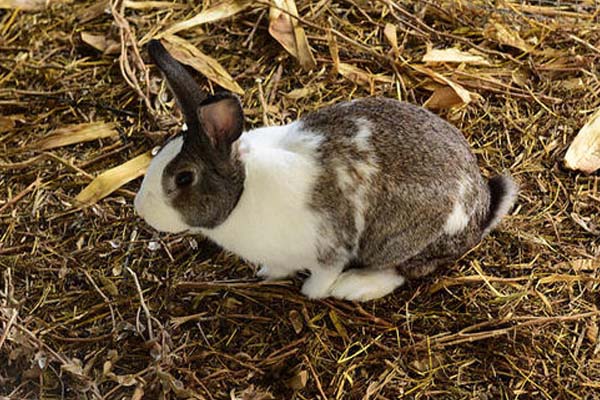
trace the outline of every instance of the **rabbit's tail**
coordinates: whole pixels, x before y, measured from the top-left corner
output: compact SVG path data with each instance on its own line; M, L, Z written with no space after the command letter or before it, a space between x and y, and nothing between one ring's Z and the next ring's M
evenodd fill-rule
M511 176L507 175L499 175L492 178L488 182L488 187L490 194L490 205L486 219L483 225L483 236L487 235L490 232L498 225L503 216L507 214L515 203L518 193L518 186Z

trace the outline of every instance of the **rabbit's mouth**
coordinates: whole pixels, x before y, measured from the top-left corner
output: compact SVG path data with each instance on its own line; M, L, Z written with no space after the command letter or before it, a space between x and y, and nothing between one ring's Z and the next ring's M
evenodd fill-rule
M140 216L144 221L154 229L161 232L174 233L180 233L191 229L188 225L184 223L182 218L175 210L164 203L151 192L140 190L137 194L134 201L134 206L136 214Z

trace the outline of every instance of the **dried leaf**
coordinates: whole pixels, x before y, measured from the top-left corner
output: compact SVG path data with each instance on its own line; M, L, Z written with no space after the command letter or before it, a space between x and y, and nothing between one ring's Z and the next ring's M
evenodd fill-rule
M112 372L109 372L104 375L108 378L122 386L129 387L135 385L137 382L137 378L135 374L120 375L116 375L116 374Z
M96 35L86 32L82 32L81 37L82 41L97 50L106 54L118 54L120 51L120 44L113 40L105 38L103 35Z
M199 398L194 395L193 391L185 388L184 384L179 380L169 373L158 369L157 374L164 388L170 389L177 397L184 398Z
M98 50L102 52L107 48L106 39L103 35L96 35L86 32L81 32L81 38L83 42Z
M88 379L84 374L84 373L81 361L78 359L74 358L68 361L70 362L61 365L61 370L69 373L75 378L81 381L84 381Z
M97 177L76 197L76 201L82 204L92 204L107 196L122 186L136 178L142 176L150 163L152 158L151 152L147 152L121 165L104 172Z
M13 115L9 115L5 116L0 115L0 133L3 133L8 131L14 128L16 124L14 123L17 121L24 122L24 118L23 114L17 114Z
M428 49L427 53L423 57L422 61L428 63L463 63L483 65L489 65L489 63L486 59L479 55L475 55L455 48L449 48L445 49Z
M456 92L453 88L446 86L439 88L435 90L431 96L423 105L423 106L433 110L441 109L445 109L464 104L463 100Z
M243 95L244 91L234 80L228 72L220 65L218 61L206 55L186 40L174 35L167 35L163 37L165 46L171 55L180 62L192 67L212 81L224 88L238 94Z
M285 97L293 100L297 100L308 96L315 92L315 88L307 87L303 87L305 88L301 88L295 89L293 90L288 93L284 94Z
M386 75L378 74L376 75L349 64L340 62L338 68L338 72L343 76L353 82L359 85L367 86L373 88L375 82L393 83L393 78Z
M553 309L552 304L546 295L541 292L536 290L534 293L541 299L545 306L549 314L553 313Z
M300 65L306 70L311 70L317 65L309 46L304 30L299 24L297 19L298 15L296 5L294 0L273 0L274 6L270 7L269 22L269 33L274 38L283 46L286 51L299 60Z
M547 276L539 279L538 284L547 284L561 282L568 282L566 283L574 282L578 282L586 279L586 277L577 275L559 274L551 274Z
M97 18L106 13L110 9L110 5L109 0L100 0L95 3L83 9L78 13L77 17L79 21L83 23L88 22Z
M397 38L397 33L396 26L390 23L386 23L385 27L384 28L384 35L386 39L391 46L394 54L399 56L399 50Z
M581 129L569 147L565 156L565 165L569 168L575 170L580 170L586 173L591 174L600 168L600 108L589 119Z
M180 5L171 1L141 1L125 0L122 5L126 8L141 10L156 8L168 8L172 9L179 8L183 5Z
M35 144L35 148L45 150L64 146L79 143L91 141L103 138L119 136L113 123L95 122L93 123L87 123L70 125L56 129L48 135Z
M590 321L587 326L586 335L587 339L593 344L596 344L599 338L599 330L598 325L596 321Z
M472 101L473 95L459 84L428 68L417 65L412 65L412 68L432 78L435 82L449 86L456 94L460 98L464 104L468 104Z
M576 77L578 78L573 78L562 80L557 82L557 84L561 86L564 90L569 91L573 91L585 89L586 85L584 81L581 77Z
M332 59L333 65L333 72L337 74L339 71L340 60L339 57L339 51L336 38L335 37L332 33L331 30L328 30L327 35L328 44L330 55Z
M113 364L112 361L108 360L103 363L103 375L107 375L111 372L113 368Z
M144 390L142 386L138 385L135 389L133 394L131 398L131 400L142 400L144 396Z
M420 373L425 373L434 369L442 365L443 365L444 357L442 354L432 354L432 356L414 360L409 363L409 366Z
M498 22L490 22L486 27L484 33L485 36L498 42L501 44L513 47L521 50L527 53L532 52L533 48L521 38L518 32L511 30L507 27L503 25Z
M349 336L346 330L335 311L331 310L329 313L329 317L333 324L337 332L344 341L349 342L350 340Z
M17 9L29 11L44 10L51 2L52 1L44 0L0 0L0 9Z
M116 285L112 280L101 274L99 277L99 279L103 286L103 289L111 295L115 297L119 295L118 287Z
M304 325L302 316L301 316L299 312L295 310L291 310L289 313L289 319L296 334L299 334L302 330Z
M504 5L508 6L510 11L517 10L539 16L564 17L568 17L582 19L591 19L595 17L595 13L578 12L565 10L566 7L561 7L559 3L546 3L552 5L546 6L542 5L522 4L515 2L509 2L505 3L498 3L497 10L504 10Z
M204 10L194 17L190 19L183 21L177 23L166 30L163 35L171 35L183 30L189 29L202 24L213 22L230 17L245 9L252 4L252 1L246 0L229 0L218 4L215 6Z
M298 390L302 389L306 386L308 379L308 372L305 370L301 370L291 378L286 381L286 385L290 388L294 390Z
M600 269L600 257L595 259L579 259L571 261L569 263L575 271L585 271L592 272Z

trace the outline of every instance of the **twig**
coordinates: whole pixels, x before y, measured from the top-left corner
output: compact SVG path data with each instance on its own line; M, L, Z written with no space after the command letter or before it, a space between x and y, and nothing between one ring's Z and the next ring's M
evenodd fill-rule
M50 333L49 336L56 340L69 343L93 343L109 339L113 337L113 333L106 334L95 337L90 337L84 338L78 337L72 338L74 337L65 337Z
M18 312L15 308L11 317L7 323L5 327L4 331L0 337L0 351L7 337L10 330L16 319L18 315Z
M122 75L127 84L136 91L136 92L143 100L148 110L151 114L155 114L149 96L149 72L139 52L136 41L130 28L128 21L123 15L124 4L118 6L119 0L110 0L111 13L114 17L115 23L119 28L120 32L121 46L121 52L119 58L119 63ZM130 64L128 58L128 44L133 50L133 57L136 62L143 73L146 84L146 94L141 88L135 73Z
M453 73L457 75L488 83L505 89L509 92L511 96L533 99L533 93L530 91L526 91L498 81L488 79L481 75L475 75L456 69ZM462 85L467 87L480 88L485 90L496 91L500 93L504 93L503 91L491 87L470 83L469 81L457 81ZM563 100L559 98L541 94L535 94L537 97L556 103L561 103Z
M267 106L262 85L262 79L258 78L255 81L257 85L258 89L258 95L262 110L263 123L266 127L270 125L269 119L267 113Z
M61 163L67 167L81 174L90 180L94 180L94 176L88 173L84 170L78 167L59 156L53 153L49 152L44 152L43 154L47 157L55 160Z
M266 8L264 11L263 9L252 29L250 33L242 45L250 50L252 49L252 43L254 42L251 42L254 36L256 31L260 24L263 18L267 11Z
M13 170L26 168L33 164L40 159L44 157L44 154L40 154L25 161L12 163L0 163L0 169L4 169Z
M145 302L143 294L137 275L130 267L126 267L126 269L132 276L134 280L136 287L140 300L140 304L145 314L147 321L149 336L150 340L154 340L154 336L152 328L152 317L148 307Z
M358 303L356 303L355 306L359 313L360 314L368 318L375 323L386 327L393 327L395 326L391 323L385 320L375 316L369 313Z
M23 326L18 323L14 323L14 327L18 329L26 335L30 340L36 344L38 348L42 348L49 352L55 359L63 364L69 364L69 361L50 347L42 341L36 337L34 333L33 333ZM0 318L2 318L1 314Z
M10 207L17 203L19 201L26 195L35 188L42 182L40 178L38 176L38 178L22 191L10 199L1 207L0 208L0 214Z
M253 281L245 280L241 281L224 281L202 282L183 281L176 284L175 287L176 290L191 290L195 289L218 288L243 288L263 286L275 286L288 287L291 281L265 281L257 280Z
M471 330L491 325L493 323L478 324L465 328L458 332L453 334L448 334L436 337L429 337L416 344L410 348L418 348L430 346L434 348L438 348L450 346L468 342L472 342L486 339L506 334L521 328L534 325L544 325L550 323L573 321L600 315L600 310L591 312L565 316L551 317L514 317L510 320L506 321L495 321L496 324L504 324L513 321L526 321L510 327L502 328L470 333Z
M322 387L321 383L317 374L309 359L305 353L303 357L310 370L311 374L312 375L318 390L324 400L327 400L328 398L325 393Z
M114 311L111 303L109 299L102 291L97 285L89 273L84 269L82 269L82 271L87 278L95 289L100 295L108 306L110 311L113 328L114 331L116 329L116 325Z

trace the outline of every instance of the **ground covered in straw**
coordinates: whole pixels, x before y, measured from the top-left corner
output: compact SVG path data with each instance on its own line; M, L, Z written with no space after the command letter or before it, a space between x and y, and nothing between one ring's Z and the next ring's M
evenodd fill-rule
M598 335L600 179L564 169L561 158L578 130L600 103L600 30L594 1L513 3L478 1L297 1L297 9L317 66L308 71L269 34L269 4L256 2L234 16L176 32L219 63L242 89L248 127L281 123L333 102L371 95L383 95L428 105L463 130L487 176L509 169L522 185L517 207L498 230L465 257L427 279L411 282L386 299L360 304L333 300L310 301L299 294L300 279L265 285L254 278L255 268L198 237L156 234L133 214L132 199L141 181L135 180L90 207L76 208L75 197L97 175L153 148L177 131L180 122L157 71L151 66L147 77L132 42L139 45L141 59L148 61L142 45L152 37L218 3L210 1L142 2L127 1L122 5L99 1L53 1L49 5L27 0L42 9L26 11L2 10L0 18L0 395L12 399L56 398L349 399L442 398L447 399L600 398L600 341ZM109 123L119 135L50 149L41 139L56 129L77 123ZM478 57L460 62L423 63L428 50L453 48ZM197 73L199 82L209 90L216 85ZM123 45L127 62L119 62Z

